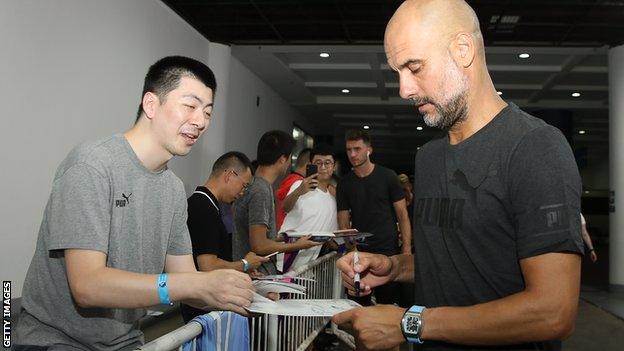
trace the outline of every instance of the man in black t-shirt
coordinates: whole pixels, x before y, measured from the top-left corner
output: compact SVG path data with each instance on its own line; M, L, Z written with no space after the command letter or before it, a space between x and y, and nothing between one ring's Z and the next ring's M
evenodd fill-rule
M222 219L219 202L231 203L243 193L251 181L252 177L249 159L243 154L239 152L228 152L217 159L213 166L211 174L203 186L198 186L195 191L188 199L188 216L187 223L191 238L195 263L199 271L210 271L218 269L234 269L246 273L254 270L268 260L250 251L242 260L232 262L232 239ZM206 313L206 311L182 304L181 309L183 318L186 323L198 315Z
M484 46L478 18L468 4L460 0L404 1L386 27L384 43L389 66L399 75L401 97L412 100L428 126L446 130L448 135L425 144L417 154L415 172L414 255L388 256L360 253L359 264L353 267L353 254L346 255L337 262L348 290L354 291L354 273L359 271L364 293L389 282L414 281L416 289L412 307L407 310L394 306L384 305L355 309L333 316L334 323L353 325L358 343L365 349L388 349L408 340L422 350L555 350L561 348L561 340L572 332L578 306L582 244L580 233L580 178L571 149L559 131L502 100L495 90L487 69Z
M411 253L411 229L403 192L395 172L382 166L373 163L369 160L372 149L369 135L363 131L351 130L346 133L346 143L347 155L353 167L352 171L339 181L336 191L336 195L338 214L338 224L340 229L354 228L362 232L373 233L366 240L365 245L359 246L360 251L376 253L392 256L401 253ZM399 303L399 290L397 285L392 284L375 289L376 303ZM352 298L363 305L370 305L370 295ZM399 232L397 228L397 221L404 246L399 248Z

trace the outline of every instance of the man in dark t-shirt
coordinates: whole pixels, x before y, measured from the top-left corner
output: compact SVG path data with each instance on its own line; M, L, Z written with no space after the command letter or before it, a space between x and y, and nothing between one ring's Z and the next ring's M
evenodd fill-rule
M232 262L232 238L226 227L222 217L220 202L231 203L239 197L248 186L252 178L249 159L243 154L239 152L228 152L217 159L213 166L211 174L203 186L198 186L195 191L188 199L188 216L187 223L191 238L195 264L198 270L207 272L218 269L233 269L247 273L254 270L268 260L250 251L243 259ZM185 323L197 316L207 312L181 303L181 312Z
M389 256L395 255L401 252L411 253L411 229L403 192L395 172L382 166L374 164L369 160L372 149L369 135L363 131L353 130L346 133L346 143L347 155L354 169L339 181L337 188L336 195L339 229L354 228L362 232L374 234L367 238L364 245L357 245L360 251L383 254ZM399 288L395 283L375 289L376 303L386 303L390 304L399 302ZM360 297L352 297L362 305L370 305L370 294ZM404 246L399 248L399 232L397 228L397 221Z
M468 4L460 0L416 1L404 1L387 25L384 42L389 65L399 76L401 97L412 100L428 126L444 130L448 135L425 144L417 154L415 172L414 255L388 256L360 253L359 262L354 268L353 254L346 255L337 262L346 286L353 292L355 271L360 273L363 292L390 282L414 281L416 288L413 305L407 310L394 306L384 305L355 309L335 315L333 322L353 326L357 341L364 349L390 349L407 340L421 350L556 350L561 348L560 341L572 332L578 306L582 244L580 233L580 178L571 149L559 131L502 100L495 90L487 69L484 46L478 18Z

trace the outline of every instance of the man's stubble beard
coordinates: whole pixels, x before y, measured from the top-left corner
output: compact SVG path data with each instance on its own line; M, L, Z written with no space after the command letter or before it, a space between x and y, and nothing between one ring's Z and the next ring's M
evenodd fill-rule
M427 126L441 129L447 131L465 121L467 114L468 106L467 108L468 83L466 77L462 75L454 61L449 56L449 61L445 75L442 80L438 91L444 91L450 84L453 91L448 98L443 99L447 102L442 104L434 101L428 98L417 98L413 99L416 105L424 103L429 103L433 105L435 109L435 113L433 116L424 114L423 119Z

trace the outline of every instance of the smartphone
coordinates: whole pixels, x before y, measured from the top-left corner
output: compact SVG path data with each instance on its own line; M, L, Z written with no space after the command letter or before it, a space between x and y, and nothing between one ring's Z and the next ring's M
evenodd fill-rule
M318 169L317 165L313 164L307 164L306 167L306 178L317 173L318 173ZM316 189L316 186L313 186L312 189Z
M306 167L306 173L305 178L309 177L314 174L318 173L318 169L317 165L313 164L307 164Z

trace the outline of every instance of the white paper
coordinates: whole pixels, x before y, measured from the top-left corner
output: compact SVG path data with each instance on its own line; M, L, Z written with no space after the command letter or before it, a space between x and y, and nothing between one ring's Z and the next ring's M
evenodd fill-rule
M306 291L306 287L298 284L288 282L267 280L254 280L253 282L256 292L264 297L268 293L289 293L294 294L305 295Z
M254 293L254 299L251 305L245 309L252 312L266 314L289 316L327 317L331 317L338 313L346 311L361 306L352 300L342 299L313 299L309 300L305 299L290 299L273 301Z
M294 280L309 281L314 282L315 280L311 278L302 277L294 276L290 276L286 274L284 275L267 275L259 277L253 279L260 280L268 280L279 281Z

